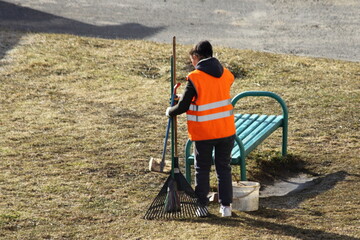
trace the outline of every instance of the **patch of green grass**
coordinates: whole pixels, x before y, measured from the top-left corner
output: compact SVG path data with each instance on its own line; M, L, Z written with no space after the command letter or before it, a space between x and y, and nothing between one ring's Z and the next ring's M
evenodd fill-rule
M0 216L0 225L5 225L3 224L9 223L15 221L20 218L20 214L15 212L11 212L9 213L1 213Z
M279 131L267 139L247 160L249 179L262 182L276 178L282 169L304 170L324 177L315 193L299 195L301 203L297 208L288 209L265 207L260 200L260 210L254 213L235 212L236 216L230 219L219 218L217 204L209 206L213 216L207 219L144 221L142 217L168 176L147 171L148 159L161 156L166 120L164 112L169 103L171 45L135 40L108 40L56 34L28 34L22 36L20 43L6 53L0 64L0 157L0 238L11 239L215 239L352 239L360 237L359 224L359 166L360 146L359 141L360 63L276 54L214 47L217 56L237 77L232 89L232 96L245 90L261 90L277 92L289 106L289 157L278 158L281 144ZM279 107L275 101L264 99L248 99L236 106L237 112L279 113ZM185 85L185 77L191 68L187 53L190 46L177 45L177 79ZM187 138L185 116L179 116L179 140L180 164L183 164L183 147ZM1 30L0 39L10 32ZM234 179L240 170L234 167ZM211 188L217 188L214 181Z

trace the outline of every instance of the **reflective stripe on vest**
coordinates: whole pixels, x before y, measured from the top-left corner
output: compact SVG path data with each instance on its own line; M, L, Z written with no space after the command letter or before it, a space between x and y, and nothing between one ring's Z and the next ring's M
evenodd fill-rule
M229 110L229 111L220 112L218 113L201 116L187 114L187 120L189 121L202 122L219 119L228 117L233 115L233 110Z
M221 107L226 106L230 104L231 104L231 99L226 99L228 100L224 100L212 103L201 105L197 105L191 104L189 108L189 110L194 111L202 111L209 110Z

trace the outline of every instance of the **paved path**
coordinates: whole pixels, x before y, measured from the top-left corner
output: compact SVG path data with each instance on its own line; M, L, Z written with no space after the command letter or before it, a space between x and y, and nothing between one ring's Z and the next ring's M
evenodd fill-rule
M360 0L228 0L224 1L210 0L67 0L58 1L52 0L8 0L0 2L0 27L41 32L69 33L84 36L95 36L105 38L132 38L171 43L172 36L176 35L179 43L188 44L193 44L200 40L208 39L215 45L227 46L242 49L251 49L263 51L339 59L360 62Z

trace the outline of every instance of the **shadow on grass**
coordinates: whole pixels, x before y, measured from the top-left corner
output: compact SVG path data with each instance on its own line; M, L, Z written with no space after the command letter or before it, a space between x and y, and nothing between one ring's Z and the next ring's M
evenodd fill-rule
M274 190L274 194L267 197L260 197L260 205L264 207L283 209L290 209L297 208L302 202L315 197L316 196L332 189L340 182L345 181L346 177L349 176L360 178L360 175L354 174L350 174L345 171L339 171L322 176L316 173L306 169L306 161L303 160L301 156L289 154L283 158L279 153L276 157L270 157L272 153L259 153L251 156L255 162L256 160L255 173L252 177L255 181L260 182L262 187L270 187ZM284 192L285 195L276 194L276 181L280 181L282 183L287 183L295 187L290 189L288 193ZM284 186L283 186L278 186L281 191ZM309 178L306 176L312 176Z
M12 31L43 33L56 33L71 34L81 36L85 36L112 39L122 38L123 39L141 39L155 34L165 28L164 26L154 27L149 27L136 23L129 23L118 25L98 26L85 23L71 19L65 18L33 9L26 7L22 7L15 4L0 1L0 28ZM13 39L12 43L7 43L5 44L0 42L0 60L4 57L5 53L16 45L21 37L20 33Z
M250 154L247 161L250 162L255 162L253 169L249 170L250 174L250 178L261 183L262 186L272 185L278 179L285 179L299 175L301 173L305 173L313 176L317 176L317 174L306 169L306 161L301 158L303 157L293 154L289 154L284 157L278 152L268 151L257 151Z
M243 216L239 217L227 218L223 218L215 216L210 217L212 218L205 219L207 218L191 220L192 222L201 223L205 223L218 225L222 225L228 227L251 227L254 231L258 230L260 235L262 230L264 229L274 234L281 236L295 237L295 238L304 240L323 239L353 240L359 240L359 238L344 235L335 233L331 233L320 230L303 228L294 226L287 224L282 224L261 220L257 220ZM239 236L239 239L243 237L246 236Z
M304 240L322 239L345 240L360 240L360 239L355 237L334 233L330 233L322 230L303 228L287 224L276 223L264 220L254 219L250 217L247 217L243 214L240 216L234 213L232 218L224 218L214 215L209 216L211 217L205 218L188 219L176 220L178 221L182 221L198 223L204 223L237 228L241 227L244 228L251 228L255 231L258 231L258 235L260 236L263 229L277 235L280 237L286 236ZM278 210L274 209L266 209L262 208L256 213L258 214L250 213L256 215L260 215L265 218L271 219L275 219L280 220L285 219L289 216ZM239 235L239 239L246 237Z
M322 193L334 188L336 185L338 183L345 180L345 179L349 174L344 171L340 171L333 173L325 175L326 176L316 178L311 181L305 183L299 184L299 186L295 189L283 196L273 196L260 199L261 206L266 207L282 209L291 209L296 208L305 200L313 198Z

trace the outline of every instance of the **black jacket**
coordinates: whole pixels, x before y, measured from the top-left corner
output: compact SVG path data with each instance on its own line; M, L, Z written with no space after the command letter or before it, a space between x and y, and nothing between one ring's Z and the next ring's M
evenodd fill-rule
M196 90L191 80L192 79L188 79L187 85L186 85L184 93L180 99L177 105L173 106L170 110L168 115L173 116L179 115L187 111L194 97L198 96ZM214 77L219 78L222 76L224 70L222 65L221 64L216 58L212 57L210 58L204 59L199 61L197 65L196 64L195 69L202 71Z

